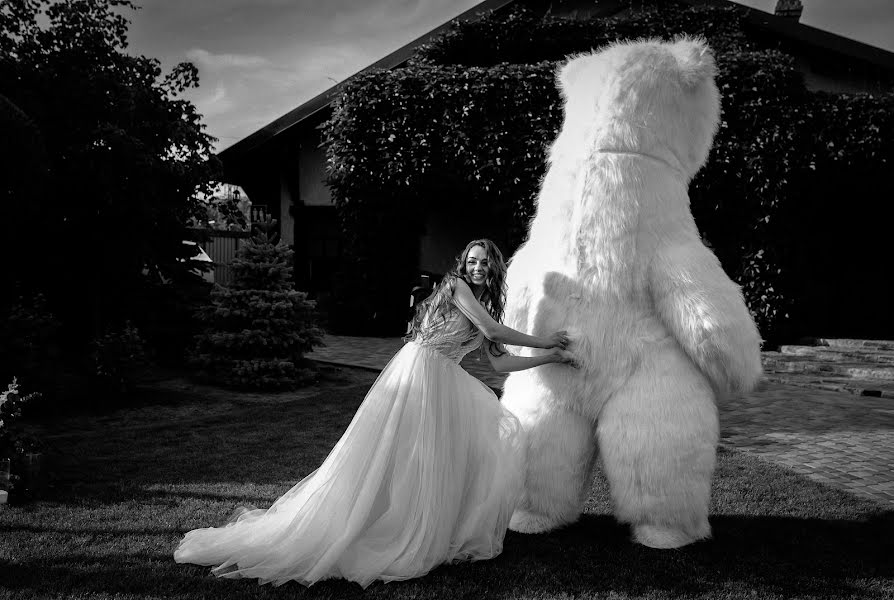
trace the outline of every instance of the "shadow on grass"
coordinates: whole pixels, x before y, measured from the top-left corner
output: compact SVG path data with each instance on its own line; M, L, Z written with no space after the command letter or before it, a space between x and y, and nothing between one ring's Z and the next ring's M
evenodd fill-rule
M52 449L46 453L44 465L52 478L43 498L66 504L89 502L115 503L140 489L178 485L177 495L184 485L212 485L224 483L232 488L242 485L272 486L279 491L271 499L264 495L232 496L233 501L262 503L271 501L319 465L343 433L364 395L365 387L352 386L316 396L309 401L247 405L234 401L212 403L207 401L160 404L138 410L122 411L102 419L93 417L58 425L49 431ZM196 497L209 492L209 499L220 500L228 495L201 490Z
M24 532L38 534L92 535L97 534L105 536L115 535L128 536L138 535L143 536L180 535L180 529L176 527L110 527L101 525L77 527L61 526L54 527L50 526L39 526L23 524L12 524L8 525L0 524L0 533Z
M51 590L76 597L92 594L163 597L286 597L341 598L348 597L437 598L541 598L612 595L619 598L645 597L656 598L789 598L888 597L894 589L894 563L890 560L894 535L894 512L861 521L843 521L770 517L719 516L713 519L715 538L680 550L660 551L630 544L627 528L605 515L586 515L576 524L550 534L529 536L509 532L502 555L492 560L439 567L423 578L390 584L375 583L363 594L359 586L341 581L322 582L308 589L291 582L282 587L258 586L255 580L221 580L210 576L208 568L175 564L166 552L147 552L101 557L94 554L71 553L49 564L44 560L27 560L5 565L1 586L25 598ZM865 582L875 580L874 591Z
M606 516L585 516L578 524L547 536L522 536L515 533L508 538L504 559L515 565L525 578L520 586L536 597L537 592L552 593L559 589L571 594L588 591L623 591L635 597L660 589L673 597L705 594L709 597L737 597L736 592L747 590L758 591L757 597L843 597L865 590L865 579L885 580L888 593L894 592L894 541L894 513L888 512L860 521L827 520L806 518L722 516L712 518L714 539L673 551L656 550L632 544L629 540L629 529Z
M168 490L158 489L147 489L143 487L130 485L121 487L102 484L91 486L84 486L77 488L78 498L58 498L58 504L75 504L81 507L119 505L137 499L143 505L176 506L190 502L194 503L254 506L266 506L270 504L292 486L288 484L263 486L264 491L248 490L239 486L236 491L228 493L218 493L211 491L196 491L185 489Z
M19 562L4 566L4 576L0 589L11 590L16 598L42 598L51 591L54 597L75 598L85 597L164 598L242 598L246 585L234 586L233 582L203 575L207 569L174 565L169 555L158 553L138 553L125 556L108 556L97 565L97 556L88 554L72 554L48 564L43 562ZM261 598L267 594L257 594ZM45 583L52 582L52 587Z
M307 590L294 582L278 588L214 578L205 567L174 564L171 554L182 534L189 528L220 524L239 503L266 506L321 463L350 422L366 388L324 389L310 401L247 403L231 397L158 403L100 418L60 423L53 436L60 451L54 469L59 476L45 502L0 514L0 598L6 589L16 598L75 597L352 598L567 598L576 596L626 598L783 598L894 597L894 513L887 507L861 500L746 455L720 447L712 501L714 539L676 551L658 551L631 544L628 529L614 521L603 475L596 473L586 515L574 526L541 537L508 533L503 554L493 560L439 567L423 578L393 584L376 583L364 592L357 585L339 581L322 582Z

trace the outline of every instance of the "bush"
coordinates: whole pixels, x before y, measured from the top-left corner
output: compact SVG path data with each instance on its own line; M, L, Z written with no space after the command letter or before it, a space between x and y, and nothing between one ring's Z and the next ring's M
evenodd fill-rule
M40 394L36 392L24 395L20 392L17 380L14 376L6 391L0 392L0 461L5 459L10 461L9 482L0 488L9 491L11 496L15 495L21 498L25 492L25 486L29 483L26 478L27 472L27 454L42 450L42 444L38 439L26 433L19 423L25 408L31 403L40 399Z
M144 341L138 329L128 322L122 328L111 330L91 342L91 354L90 354L93 382L93 392L102 395L126 394L132 391L140 375L144 373L149 364Z
M188 364L190 352L196 335L201 332L203 325L196 317L197 311L209 301L212 285L191 273L173 273L168 281L159 280L145 287L144 309L132 320L138 327L145 340L147 348L152 355L155 363L161 366L176 368L181 368Z
M40 381L45 386L56 384L61 353L59 339L61 325L49 308L44 297L39 294L17 296L10 306L5 307L3 318L0 318L0 377L7 380L15 375L20 376L28 386Z

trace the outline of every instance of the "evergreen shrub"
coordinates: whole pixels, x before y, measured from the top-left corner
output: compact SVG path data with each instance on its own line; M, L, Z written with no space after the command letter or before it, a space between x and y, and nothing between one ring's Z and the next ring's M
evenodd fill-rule
M210 303L201 309L198 316L206 329L196 337L196 345L192 361L200 378L234 388L266 390L290 389L313 380L314 368L303 355L322 343L322 331L317 325L314 302L307 299L307 294L292 288L293 250L267 232L273 223L268 221L268 226L260 229L241 247L232 263L233 281L229 287L216 285L211 293Z

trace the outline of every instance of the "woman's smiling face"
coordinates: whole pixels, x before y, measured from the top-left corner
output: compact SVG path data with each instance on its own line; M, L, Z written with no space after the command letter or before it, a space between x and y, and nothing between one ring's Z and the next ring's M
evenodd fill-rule
M489 262L485 248L479 244L470 249L466 259L465 268L468 275L473 286L481 286L485 285L489 271Z

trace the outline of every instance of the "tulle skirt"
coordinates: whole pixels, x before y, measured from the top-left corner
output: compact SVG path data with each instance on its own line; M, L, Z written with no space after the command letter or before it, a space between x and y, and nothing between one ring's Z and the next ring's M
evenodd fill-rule
M366 586L376 580L390 581L417 577L446 562L492 558L501 552L506 529L521 490L523 454L522 433L517 419L502 406L492 391L439 352L410 341L395 355L374 383L342 437L320 467L290 489L268 509L245 510L224 527L199 529L188 532L174 553L176 562L215 566L214 573L223 577L249 577L276 584L294 581L307 585L328 578L343 578Z

